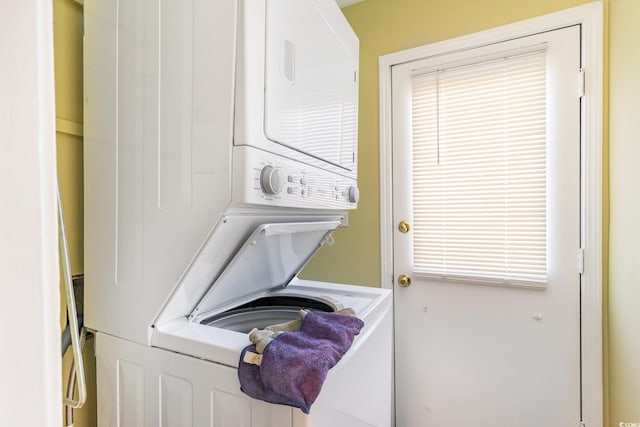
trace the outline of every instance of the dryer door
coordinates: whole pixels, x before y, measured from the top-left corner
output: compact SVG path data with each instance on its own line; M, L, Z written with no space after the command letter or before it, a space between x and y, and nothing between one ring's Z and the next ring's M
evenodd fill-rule
M251 235L227 266L213 283L208 291L190 315L191 319L198 319L246 302L254 298L261 293L271 289L286 286L298 273L329 238L335 229L340 225L340 221L324 221L320 222L274 223L260 225Z
M325 2L314 0L267 0L266 5L265 130L266 137L271 140L348 170L354 170L357 139L357 92L358 47L357 40L350 31L338 25L342 21L327 18L334 10L326 10Z

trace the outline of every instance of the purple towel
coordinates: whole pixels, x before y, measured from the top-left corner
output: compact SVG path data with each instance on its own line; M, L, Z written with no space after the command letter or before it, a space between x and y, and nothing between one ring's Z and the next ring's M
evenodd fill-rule
M356 317L335 313L308 312L299 331L283 333L266 346L262 356L262 361L260 366L243 362L246 351L257 352L254 345L247 346L241 353L238 374L242 391L251 397L272 403L281 404L300 408L304 413L309 413L310 408L317 397L325 380L328 370L337 364L350 347L355 337L365 324Z

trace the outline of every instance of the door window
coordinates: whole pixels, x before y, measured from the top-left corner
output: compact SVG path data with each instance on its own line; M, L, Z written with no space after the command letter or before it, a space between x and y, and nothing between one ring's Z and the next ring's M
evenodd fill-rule
M444 65L432 70L417 70L411 79L411 114L413 162L414 274L453 279L517 284L540 285L546 282L546 96L546 47L539 45L531 52L476 59L469 63Z

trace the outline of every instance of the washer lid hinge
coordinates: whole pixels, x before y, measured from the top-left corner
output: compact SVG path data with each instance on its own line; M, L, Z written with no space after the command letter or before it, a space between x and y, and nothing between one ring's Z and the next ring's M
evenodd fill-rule
M332 246L335 244L335 240L333 236L333 232L329 232L320 243L320 246L324 246L326 243L328 246Z

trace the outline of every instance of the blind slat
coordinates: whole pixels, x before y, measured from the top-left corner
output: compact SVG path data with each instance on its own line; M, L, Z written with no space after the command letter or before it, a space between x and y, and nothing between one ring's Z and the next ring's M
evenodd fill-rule
M547 175L546 130L546 52L542 50L533 53L483 62L412 77L412 107L414 263L416 273L482 282L546 282L547 255L546 250Z

